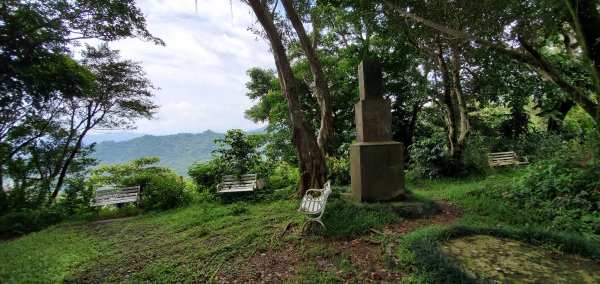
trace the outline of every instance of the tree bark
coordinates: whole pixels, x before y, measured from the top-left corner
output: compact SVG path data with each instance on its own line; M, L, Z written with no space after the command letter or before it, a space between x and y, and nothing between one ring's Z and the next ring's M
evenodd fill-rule
M307 189L312 188L321 188L324 184L326 176L326 166L324 156L318 144L312 128L305 118L301 110L298 95L296 80L292 71L281 36L274 23L272 15L268 12L268 7L259 0L247 0L247 4L251 7L258 20L263 28L270 42L280 80L281 87L283 91L288 105L292 131L292 143L298 154L300 166L301 183L297 195L302 196Z
M458 111L457 118L460 125L460 133L457 140L457 149L455 154L457 158L461 158L463 151L465 147L467 135L469 131L470 127L467 108L462 89L460 71L461 65L456 45L451 45L451 55L452 71L451 71L453 87L453 92L456 103L458 107Z
M548 118L547 132L552 133L560 134L562 130L564 120L566 116L575 104L572 100L566 100L562 101L557 101L552 109L557 111L559 115L556 119L552 118Z
M439 36L436 35L435 39L436 51L436 59L442 76L443 92L442 94L445 107L444 111L446 123L447 124L449 148L449 153L452 158L455 158L457 153L458 140L457 136L456 109L452 94L453 94L451 80L447 64L443 54L443 48Z
M319 147L324 154L327 153L327 149L333 139L334 131L332 123L332 105L329 88L321 63L316 53L315 47L313 46L295 9L291 0L281 0L282 3L286 12L299 39L305 55L310 65L312 76L313 74L314 87L313 91L319 105L321 117L319 133L317 140Z

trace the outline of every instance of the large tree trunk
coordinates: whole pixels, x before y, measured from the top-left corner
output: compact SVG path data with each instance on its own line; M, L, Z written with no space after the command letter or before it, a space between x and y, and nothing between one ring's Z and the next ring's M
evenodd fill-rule
M569 111L575 106L574 102L570 100L566 100L562 101L557 101L552 109L558 111L558 117L554 118L548 118L547 132L552 133L560 134L562 130L564 120Z
M439 36L435 36L436 53L436 59L442 76L443 90L443 102L445 106L444 115L447 125L449 148L449 154L454 160L457 156L458 143L457 120L458 119L456 107L453 96L453 91L451 79L446 61L443 55L443 48Z
M333 139L334 131L332 123L332 113L333 113L329 87L320 61L316 53L315 49L311 43L298 14L294 8L291 0L282 0L282 3L289 18L299 38L303 50L309 62L314 82L314 94L320 107L321 115L319 134L317 141L319 146L323 153L327 153L327 148Z
M600 13L598 9L599 4L598 0L564 0L563 3L569 11L578 40L583 50L594 88L596 98L595 119L597 126L600 130L600 108L598 104L600 101Z
M467 108L462 89L461 79L460 72L460 61L457 49L457 47L451 44L451 60L452 66L451 70L453 89L453 93L456 104L458 107L458 109L454 108L458 113L455 115L460 125L460 132L458 137L457 142L455 153L455 157L461 159L464 150L466 145L466 140L470 127Z
M323 153L319 147L313 130L309 123L305 119L300 106L297 90L296 80L292 71L281 36L274 23L273 18L268 9L260 0L247 0L247 2L252 9L258 20L262 26L270 42L280 80L281 87L283 91L288 105L292 131L292 143L298 154L300 166L301 182L298 194L300 197L308 188L321 188L324 184L326 176L326 167Z

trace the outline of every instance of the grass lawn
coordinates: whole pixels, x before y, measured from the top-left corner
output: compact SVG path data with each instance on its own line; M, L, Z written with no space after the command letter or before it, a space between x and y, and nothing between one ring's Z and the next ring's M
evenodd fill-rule
M45 283L56 282L79 283L101 282L150 283L198 283L232 281L253 282L260 281L313 283L317 282L412 281L431 282L431 275L421 275L419 252L414 249L412 240L434 236L436 240L442 239L444 228L430 226L438 217L418 217L435 211L436 205L420 212L401 210L380 205L361 205L347 202L333 195L324 216L325 229L313 229L303 236L298 235L298 228L303 219L296 211L299 200L283 200L265 203L236 202L231 204L203 203L171 211L145 214L137 217L112 220L68 222L12 240L0 243L0 277L3 283ZM484 179L463 181L453 180L421 181L408 185L416 198L425 201L432 199L462 215L453 222L472 228L482 227L515 230L535 226L528 223L526 212L516 212L509 205L481 196L480 191L493 189L493 185L510 182L517 173L509 172ZM442 224L451 219L440 219Z

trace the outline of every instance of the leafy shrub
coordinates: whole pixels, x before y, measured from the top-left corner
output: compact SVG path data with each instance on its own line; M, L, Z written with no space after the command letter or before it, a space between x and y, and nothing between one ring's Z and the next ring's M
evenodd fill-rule
M329 178L333 184L341 186L345 186L350 185L351 181L350 170L350 164L349 155L338 157L328 156L326 161L329 172Z
M443 138L424 138L412 144L409 148L409 153L412 158L413 163L412 170L416 176L430 178L444 176L451 163L451 159L448 154Z
M188 173L189 175L194 181L197 184L200 191L206 191L212 194L216 194L216 187L219 182L222 175L222 171L220 167L217 159L213 159L202 163L197 163L190 167Z
M30 209L24 209L7 213L1 216L0 217L0 237L9 237L22 235L31 232L37 231L62 221L68 215L62 209L61 207L56 206L54 207L34 210Z
M467 140L467 147L465 148L459 169L458 175L463 176L469 176L485 174L489 170L488 161L488 154L490 150L486 140L482 136L476 135L471 135Z
M83 177L68 178L65 184L66 186L64 193L60 195L56 205L64 208L64 210L70 214L74 214L79 215L89 210L90 201L93 196L93 187L87 185Z
M186 191L185 183L181 177L173 173L163 173L165 174L155 175L150 177L146 184L142 189L141 194L141 200L140 207L147 210L166 210L182 206L188 204L190 200L190 196Z
M267 180L267 186L272 189L278 190L285 189L295 189L299 187L300 180L299 171L297 168L292 166L287 163L282 161L274 165L271 174L268 175Z
M134 160L130 163L119 165L104 165L93 171L93 175L89 181L94 185L114 184L120 186L135 186L139 185L141 188L141 207L148 210L164 210L173 208L187 204L191 199L190 195L186 192L186 185L182 177L178 175L173 171L165 167L154 166L160 159L156 157L145 157Z
M549 153L560 147L563 141L560 136L552 134L532 132L515 139L502 137L498 138L488 138L486 142L489 146L489 152L497 152L514 151L521 157L527 157L530 163L534 163L538 160L542 159L546 159Z
M593 153L593 148L587 148L572 142L567 142L547 154L553 153L555 154L528 167L524 175L513 185L507 187L501 197L508 199L519 208L534 212L540 222L544 223L551 228L559 230L580 232L590 236L600 236L600 183L600 164L597 157L597 153Z

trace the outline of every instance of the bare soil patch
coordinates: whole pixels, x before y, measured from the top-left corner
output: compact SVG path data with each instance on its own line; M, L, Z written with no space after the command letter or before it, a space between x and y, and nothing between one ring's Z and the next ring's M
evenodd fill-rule
M442 210L439 214L426 216L422 218L409 219L409 218L404 219L402 222L388 226L382 231L385 233L406 234L415 230L421 227L433 225L450 225L456 221L462 214L459 208L448 202L440 202Z
M279 250L270 249L263 251L257 251L248 259L238 261L237 265L226 268L221 268L216 275L214 280L218 283L279 283L294 277L297 273L300 262L300 256L295 247L291 244L286 244L283 249Z
M256 252L248 259L240 260L230 267L220 269L216 274L213 280L219 283L278 283L294 279L298 276L298 272L304 259L297 246L289 242L280 250L270 249ZM366 236L352 240L325 239L324 242L336 251L335 255L340 255L351 261L358 269L351 279L345 280L363 283L396 283L401 280L403 276L401 272L388 268L387 261L393 261L395 251L394 246L384 246L371 239L375 233L370 236ZM453 223L461 214L459 209L447 202L442 202L442 211L438 214L415 219L405 219L399 223L384 228L383 233L405 234L423 226L427 226L435 224L446 225ZM318 266L326 270L337 269L333 260L325 256L316 256L313 260L317 262ZM281 235L297 233L298 228L294 226L287 226Z
M356 239L350 241L328 240L327 242L333 246L336 250L341 251L344 255L348 257L353 264L359 267L359 273L352 280L361 283L369 282L374 283L397 283L402 277L401 273L393 270L387 269L383 257L384 254L382 250L381 245L361 239Z

